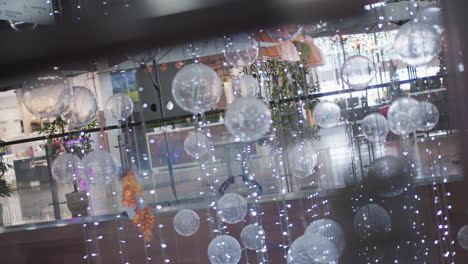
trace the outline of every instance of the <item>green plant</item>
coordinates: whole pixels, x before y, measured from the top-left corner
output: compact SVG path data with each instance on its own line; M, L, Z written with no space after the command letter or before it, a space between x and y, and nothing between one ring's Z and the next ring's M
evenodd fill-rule
M68 125L61 117L57 117L55 120L48 124L42 129L38 132L52 136L58 134L62 134L69 133L66 137L49 138L47 143L50 148L50 154L54 160L61 152L74 153L81 158L88 153L93 151L92 147L92 143L91 134L77 131L73 131L73 128ZM81 129L86 130L96 128L96 121L93 120L91 123ZM73 182L75 192L78 191L78 186L76 182Z
M10 197L13 193L13 191L11 187L8 183L4 178L5 173L10 169L12 168L12 166L8 164L6 164L2 155L0 155L0 197ZM1 150L2 153L4 153L3 148ZM3 143L4 142L0 140L0 142L2 142Z
M292 63L277 59L269 59L265 61L260 68L254 64L250 69L250 74L255 73L262 73L269 89L269 97L272 102L272 114L273 120L278 126L278 135L284 146L295 143L299 140L308 139L319 139L319 127L315 125L309 125L307 121L304 117L304 111L311 111L320 100L318 98L306 99L301 98L298 96L306 96L315 94L320 92L320 86L318 82L307 82L307 76L310 70L304 66L310 55L310 48L307 44L299 42L299 49L301 52L301 61ZM286 103L285 99L288 99Z

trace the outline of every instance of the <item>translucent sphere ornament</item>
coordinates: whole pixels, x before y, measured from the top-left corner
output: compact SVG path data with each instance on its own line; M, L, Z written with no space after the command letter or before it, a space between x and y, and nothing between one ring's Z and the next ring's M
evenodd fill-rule
M284 41L290 40L296 38L302 31L303 27L300 25L287 24L289 25L283 25L275 27L270 28L266 31L271 37L277 40Z
M375 74L375 69L373 63L367 58L363 56L357 55L359 56L354 56L347 58L341 69L342 80L347 84L349 88L358 90L366 88L370 84L374 78Z
M389 108L387 115L390 130L395 134L404 136L408 135L416 130L416 126L413 120L419 119L419 116L421 113L419 109L419 102L414 99L407 97L403 97L393 102Z
M107 184L112 182L113 180L118 178L119 174L119 167L117 163L113 157L110 153L103 150L97 149L90 153L85 156L83 160L87 166L89 171L89 176L88 176L90 183L97 183L101 184L105 183Z
M310 246L307 242L307 240L304 236L300 236L291 244L290 249L288 252L287 261L288 263L293 264L310 264L314 263L309 253Z
M391 197L395 197L403 193L405 189L409 183L410 179L404 171L403 165L400 159L396 157L390 156L384 156L373 161L370 166L367 176L365 179L365 186L372 192L378 195L378 196L386 198Z
M265 238L266 238L264 229L260 226L255 224L250 224L243 228L240 235L240 239L244 247L251 250L257 250L263 248L265 244Z
M331 128L336 126L340 121L341 116L341 112L340 108L336 103L328 101L322 101L316 105L313 111L313 116L316 122L320 127L325 128Z
M295 145L291 146L287 149L288 155L288 160L290 171L292 175L298 178L305 178L313 174L318 161L317 153L313 145L312 141L306 140L295 144Z
M263 137L270 129L272 122L270 108L261 101L257 99L249 97L240 97L235 100L228 108L225 115L225 125L230 133L235 136L237 141L249 142L257 140Z
M331 240L327 239L316 233L309 233L306 237L305 235L306 243L308 247L308 252L307 252L309 256L312 261L311 263L318 263L337 264L339 260L340 256L339 250L337 249L335 244Z
M78 128L85 126L91 123L96 117L99 109L98 108L97 100L93 92L85 87L79 86L73 86L73 96L69 105L66 111L61 114L61 118L68 124L73 127Z
M459 244L463 249L468 250L468 225L465 225L458 231L457 238Z
M395 39L394 48L400 60L409 65L415 67L426 65L439 55L441 44L441 36L432 25L421 22L409 22L401 26Z
M71 101L73 94L72 88L69 80L61 74L57 72L40 75L24 82L22 88L22 95L23 103L28 110L37 117L42 118L49 118L58 116L66 110Z
M190 131L184 142L184 149L187 154L196 159L198 159L208 153L210 147L210 143L208 137L202 133L197 131Z
M212 264L237 264L240 260L242 251L239 243L236 239L231 236L227 235L219 235L212 240L209 244L208 249L208 257L211 263Z
M433 104L429 102L425 101L419 103L419 108L416 108L412 110L415 111L420 111L416 113L411 113L412 118L417 130L424 131L429 131L436 127L439 121L440 115L437 107Z
M196 114L208 111L218 103L222 94L221 81L217 73L209 67L203 64L191 64L182 68L176 75L172 83L172 94L177 104L183 109L189 112Z
M123 93L116 93L109 98L106 103L105 106L106 111L110 114L116 119L120 121L126 120L133 112L134 106L132 99L127 95Z
M365 138L372 142L384 142L387 136L389 131L389 127L387 119L382 115L377 113L373 113L366 116L362 121L361 125L361 129Z
M354 216L353 222L355 231L361 238L366 239L374 239L383 236L392 230L392 223L391 218L388 212L381 206L377 204L368 204L359 208Z
M232 65L239 67L245 67L250 65L255 62L258 56L259 52L259 44L252 36L247 34L242 33L230 36L226 38L226 45L224 55L227 61Z
M439 34L442 34L444 30L443 22L442 11L441 7L437 4L433 4L428 6L427 6L419 10L416 16L417 21L420 22L427 23L425 24L431 25L437 30Z
M233 81L233 88L234 96L237 97L241 96L244 97L256 97L259 92L260 89L258 81L253 77L249 75L244 75Z
M221 220L226 223L230 224L234 224L238 223L242 221L246 215L247 211L247 203L245 199L241 196L237 194L233 193L229 193L224 195L218 200L217 205L217 212Z
M338 256L341 256L346 244L343 230L340 224L333 220L329 219L320 219L311 223L307 228L304 235L309 241L316 239L312 237L317 235L332 242L335 247L337 251Z
M198 231L200 223L200 219L197 213L192 210L184 209L185 210L180 210L175 216L173 220L173 226L177 233L183 236L190 236L194 234Z
M52 175L57 182L64 183L71 183L74 181L87 178L87 169L85 164L77 155L69 153L63 153L54 160L52 164L51 169Z

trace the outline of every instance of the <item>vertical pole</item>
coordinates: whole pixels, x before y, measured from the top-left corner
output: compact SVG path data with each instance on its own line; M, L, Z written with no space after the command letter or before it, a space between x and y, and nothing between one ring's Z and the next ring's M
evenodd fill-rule
M54 215L56 220L60 220L61 219L61 215L60 206L57 187L57 183L53 177L52 176L51 166L53 161L51 153L51 149L49 145L47 143L45 146L46 157L48 166L49 177L49 181L51 189L52 199L52 203L54 210Z

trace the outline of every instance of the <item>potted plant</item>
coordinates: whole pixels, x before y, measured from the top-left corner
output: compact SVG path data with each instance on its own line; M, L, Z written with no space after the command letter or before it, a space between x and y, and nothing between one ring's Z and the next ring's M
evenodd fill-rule
M48 140L49 151L48 155L51 155L51 159L54 160L63 152L76 154L81 159L89 152L93 151L91 143L92 144L91 135L86 133L70 133L66 139L62 138L52 138ZM73 191L69 193L65 194L67 205L73 217L87 216L87 210L89 203L88 197L84 188L83 179L78 179L72 182L73 186ZM46 126L39 132L48 134L49 136L60 133L63 134L72 130L64 120L59 117ZM97 127L96 126L94 121L87 126L82 129L89 129Z
M5 173L11 168L11 165L5 163L4 159L2 155L0 155L0 197L10 197L13 193L13 191L11 187L8 183L4 178ZM0 226L3 226L3 206L0 202Z

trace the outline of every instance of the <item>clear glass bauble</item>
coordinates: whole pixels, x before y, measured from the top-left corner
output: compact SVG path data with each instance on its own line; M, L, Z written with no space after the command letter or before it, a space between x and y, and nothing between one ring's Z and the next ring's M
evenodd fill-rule
M441 44L441 36L432 25L421 22L409 22L401 26L395 39L394 48L400 60L409 65L415 67L426 65L439 55Z
M243 75L233 81L233 88L234 96L237 97L241 96L244 97L256 97L259 92L260 89L258 81L253 77L249 75Z
M224 55L227 61L232 65L239 67L245 67L250 65L255 62L258 56L259 52L259 45L257 41L250 35L243 33L230 36L226 38L226 45Z
M343 81L347 84L349 88L358 90L362 89L367 88L370 83L371 83L375 76L375 70L373 62L366 57L358 55L359 56L354 56L347 58L341 69L341 76Z
M190 236L194 234L198 231L200 224L200 219L197 213L192 210L184 209L185 210L180 210L175 216L173 220L173 226L177 233L183 236Z
M432 4L430 5L425 7L419 10L416 16L417 21L425 23L429 25L431 25L437 30L439 34L442 34L444 30L443 15L442 9L441 8L439 4Z
M210 148L210 142L208 137L202 133L197 131L191 131L189 133L184 141L184 149L187 154L196 159L198 159L208 153Z
M83 127L89 124L96 118L98 111L98 106L96 97L92 91L87 88L80 86L73 86L73 96L69 105L66 111L61 114L61 118L71 126L77 128Z
M87 178L87 169L85 164L77 155L69 153L63 153L56 158L53 162L51 168L52 175L57 182L64 183L71 183L74 181Z
M259 139L266 135L269 131L272 123L271 112L267 105L257 99L249 97L238 97L228 108L225 115L225 124L229 132L237 138L235 139L244 142L251 142Z
M429 102L425 101L419 103L418 113L411 113L412 118L417 130L422 131L429 131L436 127L439 121L440 115L437 107L433 104Z
M322 101L315 106L313 110L313 116L316 122L320 127L325 128L330 128L334 127L340 122L341 116L341 109L336 103L328 101Z
M337 264L340 257L339 251L334 243L330 240L316 233L310 233L306 236L304 236L309 249L307 253L312 261L311 263L318 263Z
M103 150L97 149L90 153L85 156L83 160L88 168L88 176L90 183L108 184L118 178L119 174L119 167L116 161L110 153Z
M331 241L334 245L336 249L339 256L342 254L346 244L344 232L340 224L333 220L329 219L320 219L311 223L307 228L304 234L305 237L310 241L315 239L315 234L323 238Z
M218 200L217 205L217 212L221 220L226 223L230 224L234 224L238 223L242 221L246 215L248 207L245 199L241 196L237 194L233 193L229 193L224 195Z
M264 229L260 226L255 224L250 224L243 228L241 232L240 237L242 244L245 248L252 250L257 250L263 248L265 245L265 241L266 237Z
M417 128L414 120L420 119L421 112L419 106L420 106L418 101L414 99L407 97L403 97L393 102L389 108L387 115L390 130L394 133L398 135L406 136L414 132Z
M48 118L57 117L65 111L71 102L73 94L72 88L69 80L63 75L57 72L39 75L24 82L22 88L22 95L23 103L28 110L37 117L42 118Z
M307 242L307 240L304 236L300 236L292 243L288 252L287 259L287 263L290 264L312 264L314 263L309 253L310 246Z
M389 127L387 119L382 115L377 113L373 113L366 116L362 121L361 125L361 129L365 138L372 142L384 142L387 136L389 131Z
M133 113L134 105L132 99L127 95L123 93L116 93L109 98L106 103L105 106L106 111L110 114L116 119L120 121L124 121L125 120Z
M404 171L403 164L399 158L391 156L385 156L374 160L371 164L366 178L365 183L369 190L374 193L381 197L387 198L390 197L395 197L403 193L408 185L410 180Z
M375 238L386 234L392 230L392 223L391 218L389 214L386 209L381 206L377 204L368 204L359 208L355 214L353 220L354 228L356 233L363 239L375 239Z
M208 257L211 263L212 264L236 264L240 261L242 252L241 247L239 243L236 239L231 236L227 235L219 235L213 239L210 243L208 247Z
M283 41L287 41L296 38L302 31L303 27L300 25L286 24L288 25L284 25L273 27L268 29L267 32L271 37L277 40Z
M468 250L468 225L464 225L458 232L457 235L457 239L458 243L463 249Z
M194 114L205 112L213 108L219 101L222 94L221 81L217 73L209 67L203 64L191 64L182 68L176 75L172 83L172 94L177 104L183 109Z
M313 145L312 141L306 140L295 144L295 145L291 146L287 149L288 155L289 168L292 175L298 178L305 178L313 174L318 161L317 153Z

